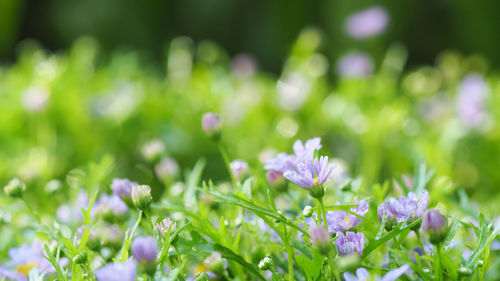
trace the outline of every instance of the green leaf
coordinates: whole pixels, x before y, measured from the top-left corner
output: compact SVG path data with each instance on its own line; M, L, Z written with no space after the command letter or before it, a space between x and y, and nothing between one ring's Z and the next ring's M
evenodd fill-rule
M324 260L324 256L320 254L316 249L312 253L313 257L314 258L310 259L303 255L297 256L296 255L295 259L297 263L304 271L307 277L307 280L316 280L320 273L323 266Z
M201 177L202 172L206 164L206 159L200 159L195 165L193 169L187 177L186 188L184 192L184 204L186 208L191 210L196 213L198 209L196 195L197 185Z

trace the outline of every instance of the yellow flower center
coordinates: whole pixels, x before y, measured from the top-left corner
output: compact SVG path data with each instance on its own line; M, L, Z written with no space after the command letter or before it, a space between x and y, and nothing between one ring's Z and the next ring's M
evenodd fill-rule
M17 267L17 272L26 276L28 276L29 271L33 268L38 267L40 266L37 263L33 262L27 262L29 263L21 264Z
M318 184L318 179L316 176L313 180L315 186L319 185Z
M345 220L346 223L349 224L349 216L347 215L344 220Z

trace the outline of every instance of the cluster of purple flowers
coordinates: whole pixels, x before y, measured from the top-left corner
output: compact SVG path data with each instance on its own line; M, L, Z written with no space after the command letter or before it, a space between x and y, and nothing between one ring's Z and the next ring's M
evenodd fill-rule
M344 232L355 227L360 224L362 220L359 216L363 217L368 211L369 207L368 202L364 200L360 201L354 201L359 205L351 209L351 212L358 215L358 216L349 213L344 211L330 211L326 212L326 216L328 224L328 231L331 233Z
M406 196L402 196L398 199L391 197L387 203L383 203L379 206L377 211L378 215L380 221L383 221L385 215L385 217L388 222L396 222L398 223L408 221L406 222L411 222L418 218L421 218L427 207L429 199L429 193L425 190L423 190L418 197L415 193L411 192Z

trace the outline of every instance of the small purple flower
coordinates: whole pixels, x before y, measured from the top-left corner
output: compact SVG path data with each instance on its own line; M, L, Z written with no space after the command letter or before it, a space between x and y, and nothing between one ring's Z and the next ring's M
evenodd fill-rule
M321 244L328 243L330 240L330 235L329 233L324 227L315 225L316 226L311 227L310 231L310 235L311 241L313 244Z
M209 112L211 113L205 113L202 117L202 128L204 132L211 136L217 135L220 131L222 126L222 122L220 116L217 114L213 113Z
M99 269L95 272L95 276L98 281L134 281L136 276L137 270L136 265L132 259L128 259L125 263L111 263Z
M346 31L350 36L356 39L362 39L371 37L376 35L380 33L385 29L388 24L389 20L386 10L383 8L378 6L374 6L356 13L350 16L346 21L346 26L345 24Z
M409 193L407 197L403 196L400 197L399 200L393 197L389 199L389 202L380 204L377 211L380 222L382 221L385 214L388 221L394 220L399 223L407 220L410 222L422 216L428 204L429 198L429 193L425 190L420 193L418 197L412 192Z
M106 220L112 221L116 218L122 218L128 211L128 207L118 196L114 194L112 195L102 194L96 202L96 213L101 216Z
M365 237L363 233L348 232L344 235L341 231L337 233L338 238L334 241L337 248L338 253L343 256L352 254L356 254L361 257L365 244Z
M459 119L468 127L478 127L484 124L488 115L485 104L486 100L490 93L490 87L479 74L470 74L464 78L458 89L456 100L456 108Z
M296 159L295 155L289 155L286 153L280 153L274 158L268 159L264 167L265 170L274 171L278 172L283 173L290 170L295 170L296 168Z
M273 170L266 172L266 178L272 187L273 186L277 186L281 184L284 180L283 174L281 172Z
M303 162L297 165L297 171L287 171L284 173L284 177L298 185L303 188L310 189L321 185L327 180L331 173L332 169L328 167L328 156L321 156L320 158Z
M370 56L365 53L361 52L354 52L344 56L338 61L337 66L337 71L341 77L352 78L364 77L368 76L372 73L373 69L373 62Z
M27 277L24 275L20 273L14 271L2 266L0 266L0 278L5 278L6 280L23 281L28 281Z
M432 231L439 231L443 229L447 224L445 219L438 209L431 209L424 214L422 222L422 229L427 232Z
M6 268L15 268L17 272L24 276L28 276L28 273L31 268L36 268L42 273L50 272L51 273L55 272L55 270L51 263L44 257L45 253L43 251L42 243L38 240L34 240L32 244L24 244L18 248L12 248L8 251L10 260L5 265ZM61 259L61 266L67 265L67 259ZM6 278L9 273L8 270L4 272L0 272L0 277L4 274Z
M134 185L138 185L138 183L131 181L128 179L114 178L111 185L111 190L124 201L129 200L130 200L132 188Z
M390 271L385 275L381 278L377 278L374 280L381 281L393 281L397 280L400 276L408 272L410 268L408 265L404 265L400 267ZM344 277L345 281L361 281L372 280L370 275L368 271L364 268L358 268L356 271L356 275L354 275L348 272L344 273Z
M156 224L156 227L158 231L161 236L165 236L168 232L170 229L170 233L172 233L176 231L176 223L169 218L165 218L160 222Z
M164 157L159 163L155 165L155 172L158 177L163 180L175 177L179 172L179 166L176 160L172 158L168 157Z
M240 179L244 176L249 172L249 168L248 163L242 160L237 159L237 160L232 161L230 164L230 168L233 175L236 179Z
M325 213L328 225L328 229L330 233L343 232L355 227L361 223L361 218L343 211L329 211ZM354 203L359 203L358 206L351 209L352 212L360 216L364 216L368 211L369 207L368 203L364 200L357 202Z
M303 143L298 139L293 145L294 155L290 155L286 153L280 153L274 158L269 159L265 164L264 169L270 171L277 171L283 173L287 171L293 171L297 169L297 165L302 162L312 160L314 155L314 151L321 149L321 138L317 137L305 141L307 142Z
M131 250L134 257L139 263L144 264L150 264L155 262L157 255L157 246L156 242L153 237L145 236L135 238L131 245Z

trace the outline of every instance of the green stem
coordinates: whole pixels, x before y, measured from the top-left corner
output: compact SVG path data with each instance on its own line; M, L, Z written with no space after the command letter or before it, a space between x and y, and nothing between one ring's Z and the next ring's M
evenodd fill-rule
M227 170L230 176L234 188L237 188L237 184L236 179L235 179L230 167L230 162L227 151L225 149L221 141L218 142L218 147L221 155L223 159Z
M41 224L41 220L39 216L38 215L27 201L24 196L21 196L22 201L24 202L28 209L31 215L36 219L39 224Z
M323 223L326 230L328 231L328 227L327 223L325 210L324 207L323 200L322 198L318 198L319 207L321 216L322 216Z
M442 264L441 243L435 245L436 251L436 255L437 259L435 272L436 276L435 275L436 280L441 281L443 280L442 271Z
M154 232L154 227L150 214L150 210L145 210L144 213L145 216L151 231Z
M329 264L331 277L332 277L333 280L334 275L336 279L339 280L340 280L337 275L334 264L334 260L333 251L330 250L330 253L328 257L327 257Z
M288 255L288 260L289 276L289 280L291 281L295 281L294 276L293 257L293 249L290 247L288 234L287 232L286 225L283 224L284 238L284 242Z

